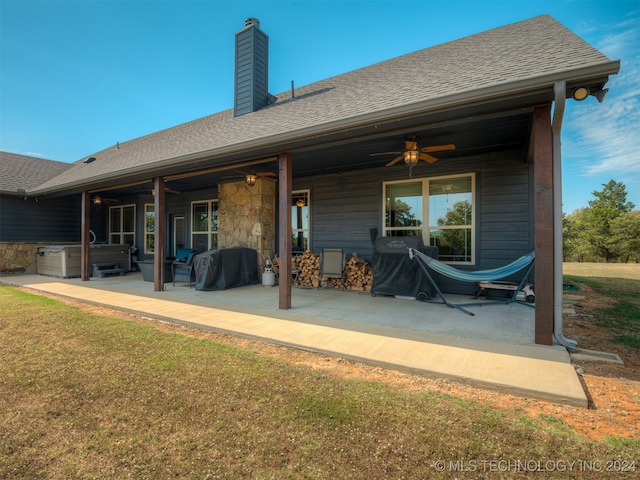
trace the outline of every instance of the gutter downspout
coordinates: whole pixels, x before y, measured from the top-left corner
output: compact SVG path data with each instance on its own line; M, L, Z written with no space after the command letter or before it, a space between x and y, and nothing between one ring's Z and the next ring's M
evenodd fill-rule
M566 98L566 81L559 81L554 84L555 104L552 122L552 129L553 183L553 214L554 236L553 240L554 250L553 272L554 284L554 337L556 342L565 347L571 349L576 348L578 343L574 340L563 337L563 274L562 270L563 258L563 236L562 213L562 180L561 157L561 130Z

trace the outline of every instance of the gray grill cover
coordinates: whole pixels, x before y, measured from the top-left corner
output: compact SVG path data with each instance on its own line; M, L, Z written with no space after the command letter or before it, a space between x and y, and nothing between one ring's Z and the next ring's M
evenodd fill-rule
M258 275L257 254L256 250L242 247L233 247L224 249L212 250L196 255L193 260L196 279L195 289L203 291L222 290L259 283Z

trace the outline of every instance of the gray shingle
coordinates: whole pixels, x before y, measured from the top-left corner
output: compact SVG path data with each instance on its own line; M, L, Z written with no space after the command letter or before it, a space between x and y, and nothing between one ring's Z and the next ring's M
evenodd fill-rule
M18 189L30 190L47 181L53 178L72 167L70 164L56 161L21 155L0 151L0 192L17 193Z

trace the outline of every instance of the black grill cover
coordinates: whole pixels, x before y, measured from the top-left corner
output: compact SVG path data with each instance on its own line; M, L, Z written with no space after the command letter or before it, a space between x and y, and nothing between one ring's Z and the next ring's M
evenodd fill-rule
M413 248L434 258L438 257L438 251L437 247L424 246L422 239L418 237L378 237L373 240L374 248L372 269L373 273L373 282L371 290L372 295L378 294L410 297L417 298L420 293L427 294L430 298L436 294L428 279L416 261L409 259L408 248Z
M256 250L242 247L234 247L225 249L211 250L194 256L194 268L196 279L195 290L207 291L223 290L248 285L259 284Z

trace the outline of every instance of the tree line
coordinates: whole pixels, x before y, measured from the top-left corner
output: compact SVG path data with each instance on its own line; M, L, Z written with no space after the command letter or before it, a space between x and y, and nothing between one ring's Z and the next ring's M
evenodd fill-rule
M589 206L575 211L568 215L563 215L563 240L564 260L581 262L634 263L640 262L640 210L635 210L635 205L627 200L627 194L626 187L623 183L610 180L607 184L603 184L603 190L592 192L594 199L588 202Z

